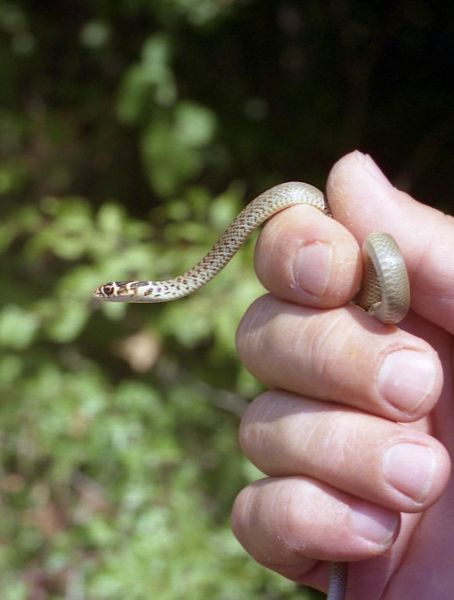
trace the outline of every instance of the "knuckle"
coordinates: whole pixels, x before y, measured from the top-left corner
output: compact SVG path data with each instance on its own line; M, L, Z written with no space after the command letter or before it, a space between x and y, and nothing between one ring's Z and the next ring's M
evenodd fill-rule
M255 300L247 310L240 322L237 329L235 341L238 353L243 361L247 358L252 351L257 338L257 334L261 331L266 320L267 304L267 296L263 296Z
M280 404L277 402L273 403L273 396L272 392L265 392L256 398L250 403L245 412L241 421L239 429L239 443L242 450L247 457L257 465L263 463L266 458L266 449L269 445L269 435L270 437L269 425L273 420L273 415Z

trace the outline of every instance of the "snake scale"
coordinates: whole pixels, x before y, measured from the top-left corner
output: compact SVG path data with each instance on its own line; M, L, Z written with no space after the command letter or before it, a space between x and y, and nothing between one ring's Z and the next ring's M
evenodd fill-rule
M94 291L94 297L109 301L143 303L160 303L179 299L191 294L213 279L230 260L244 243L251 233L275 214L291 206L298 205L308 205L316 208L325 214L330 215L329 208L322 192L309 184L298 182L288 182L274 187L264 192L247 205L228 227L213 247L199 263L181 275L167 280L159 281L142 280L104 283ZM409 282L404 260L394 239L386 233L376 232L368 234L363 245L364 273L362 287L356 302L382 323L395 324L404 318L409 308L410 298ZM332 563L327 600L344 600L347 581L347 565L343 563Z

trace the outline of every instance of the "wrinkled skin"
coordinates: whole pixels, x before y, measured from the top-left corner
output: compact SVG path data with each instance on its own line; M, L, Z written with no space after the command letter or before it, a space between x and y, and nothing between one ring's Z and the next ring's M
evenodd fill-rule
M454 442L454 416L452 380L452 335L454 331L454 220L395 189L369 157L356 152L342 158L330 173L326 190L334 219L330 219L311 207L295 206L273 217L264 228L256 250L256 272L270 293L251 305L238 329L237 344L242 362L270 389L252 402L242 420L239 439L244 452L267 477L242 490L234 503L232 518L234 532L247 551L262 564L293 580L326 591L328 584L328 561L351 561L347 596L349 600L447 599L454 597L454 491L450 475L450 458ZM412 311L398 327L383 325L351 303L361 279L360 245L370 231L383 231L395 236L405 258L411 281Z

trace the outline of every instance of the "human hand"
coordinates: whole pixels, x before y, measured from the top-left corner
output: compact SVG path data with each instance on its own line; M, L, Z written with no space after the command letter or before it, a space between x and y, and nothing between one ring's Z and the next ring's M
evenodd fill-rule
M454 440L453 381L454 286L454 219L418 203L393 187L370 158L355 151L336 163L327 182L328 198L335 220L327 218L311 207L296 206L277 214L264 228L256 252L256 272L271 294L258 299L248 310L238 330L237 343L241 358L248 369L271 389L252 402L241 422L240 441L245 454L267 477L247 487L238 495L233 508L233 530L242 544L257 561L291 579L325 591L328 584L328 561L356 561L349 565L348 598L393 600L454 598L454 574L452 552L454 541L454 487L448 481ZM349 303L357 290L361 275L359 245L371 230L388 232L395 237L405 258L411 280L412 312L398 327L384 325Z

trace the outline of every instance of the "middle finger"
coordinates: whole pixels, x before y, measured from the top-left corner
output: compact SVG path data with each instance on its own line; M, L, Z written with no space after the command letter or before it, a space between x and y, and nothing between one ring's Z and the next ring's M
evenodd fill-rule
M248 310L238 329L237 344L241 359L249 371L269 387L277 387L319 399L335 401L395 420L412 421L421 418L433 407L440 393L442 384L442 371L438 355L427 342L395 327L381 324L357 307L349 306L326 311L296 305L268 295L258 299Z

